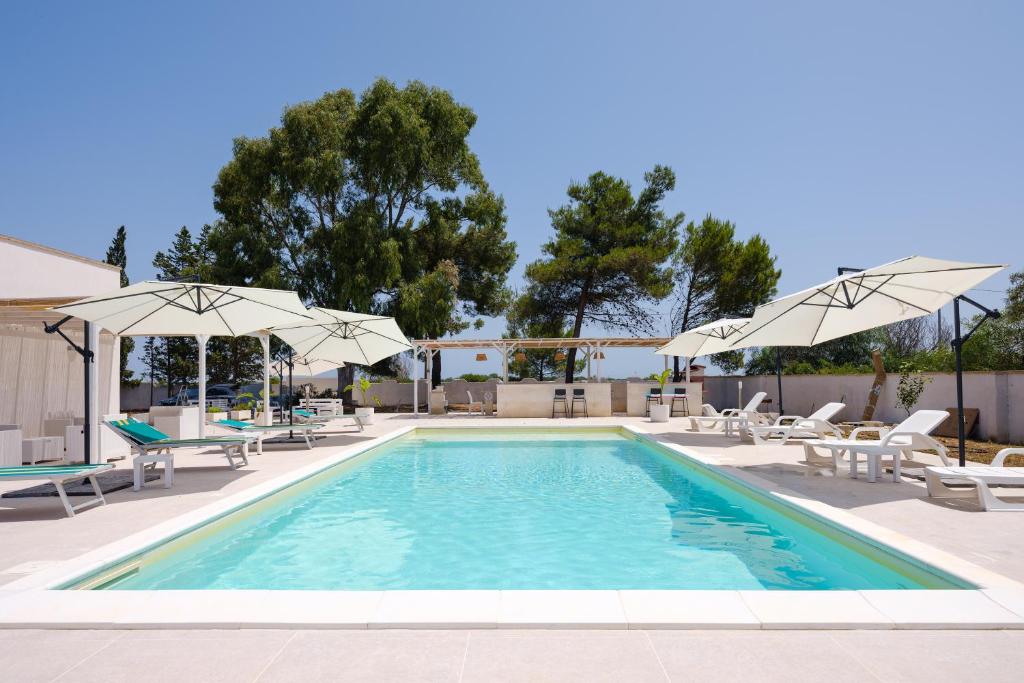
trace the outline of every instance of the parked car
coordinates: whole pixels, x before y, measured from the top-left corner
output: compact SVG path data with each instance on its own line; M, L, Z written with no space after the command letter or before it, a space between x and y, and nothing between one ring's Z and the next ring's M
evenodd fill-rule
M206 396L207 400L215 399L226 401L228 405L232 405L235 401L236 397L236 391L232 384L215 384L207 387L206 392ZM198 388L189 388L185 393L186 402L190 404L198 401ZM180 401L180 395L161 400L157 405L168 406L179 405Z

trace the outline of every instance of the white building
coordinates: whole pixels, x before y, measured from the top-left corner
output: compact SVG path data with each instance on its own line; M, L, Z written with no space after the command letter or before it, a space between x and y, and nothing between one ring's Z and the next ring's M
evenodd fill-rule
M21 430L20 438L27 439L44 436L65 436L65 424L82 424L86 413L84 392L86 365L81 355L58 334L46 334L43 323L56 324L63 316L46 310L50 307L116 289L120 286L118 268L105 263L0 234L0 425ZM87 346L95 352L95 362L89 364L92 433L99 435L91 439L91 462L102 462L107 456L126 454L126 446L105 428L101 430L97 426L103 416L119 413L119 345L116 336L92 327L87 341L81 320L71 319L59 328L78 346ZM77 460L82 457L80 429L77 441L69 435L65 444ZM6 453L8 465L12 454Z

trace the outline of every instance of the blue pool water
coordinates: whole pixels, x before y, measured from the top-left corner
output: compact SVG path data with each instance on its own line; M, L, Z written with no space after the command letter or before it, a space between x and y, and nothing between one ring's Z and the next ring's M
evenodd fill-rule
M555 437L534 433L524 435L428 437L421 431L359 457L355 463L295 493L276 497L258 511L207 532L196 540L180 539L168 550L143 556L140 570L105 587L117 589L329 589L352 590L427 589L838 589L946 588L959 587L896 557L879 552L841 534L818 531L798 515L770 505L648 444L610 432Z

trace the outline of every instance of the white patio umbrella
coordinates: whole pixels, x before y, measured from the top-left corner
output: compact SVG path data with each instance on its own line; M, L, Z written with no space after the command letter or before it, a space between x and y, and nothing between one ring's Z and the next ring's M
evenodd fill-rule
M739 339L748 328L751 318L723 318L699 327L694 328L676 336L672 341L655 351L661 355L683 356L689 358L745 348L749 345L733 346L733 342ZM777 352L777 374L779 401L779 413L783 413L781 370L781 357ZM687 362L687 381L689 381L689 362Z
M888 324L929 314L952 302L956 321L954 346L957 356L957 399L959 415L958 424L961 464L964 457L962 374L960 363L960 349L973 330L964 337L960 335L959 304L961 300L977 305L962 295L1007 266L979 264L912 256L869 269L839 268L839 276L822 284L768 303L757 308L749 324L731 348L755 346L808 346ZM999 315L978 305L987 318Z
M210 336L237 336L255 333L277 325L306 321L310 318L295 291L217 285L197 282L143 281L109 293L90 297L54 308L58 312L97 324L116 335L133 336L195 336L199 344L199 435L205 434L206 345ZM269 401L269 346L263 334L265 360L264 373L264 391Z
M686 358L686 382L690 381L690 359L700 356L709 355L726 351L737 350L730 344L739 337L750 322L750 318L724 318L693 328L676 336L667 344L657 349L654 353L669 356L678 356ZM780 405L781 403L781 379L780 381Z
M278 325L272 328L271 332L290 345L298 355L325 361L370 365L390 356L413 349L393 318L316 307L308 308L309 320Z
M343 367L346 363L320 359L311 359L304 356L297 356L292 359L293 368L297 371L301 371L308 376L315 376Z
M303 356L295 356L291 348L287 358L282 359L280 369L282 377L282 390L283 388L283 368L288 367L288 383L289 397L293 396L293 370L301 370L311 377L325 372L343 367L346 363L319 359L313 359ZM289 410L289 424L293 423L294 415Z
M730 343L739 337L750 322L750 318L724 318L701 326L693 328L676 336L667 344L654 351L658 354L691 358L727 351L735 350Z

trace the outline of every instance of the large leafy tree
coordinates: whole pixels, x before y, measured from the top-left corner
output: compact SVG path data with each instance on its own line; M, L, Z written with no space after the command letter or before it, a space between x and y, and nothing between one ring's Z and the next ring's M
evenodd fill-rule
M439 337L466 329L471 318L500 314L508 304L507 275L515 260L515 245L507 239L504 201L489 188L467 140L477 116L447 92L415 81L402 88L380 78L358 98L345 88L284 110L280 125L263 137L235 139L233 159L222 168L214 185L215 207L223 217L210 236L218 273L223 281L295 288L306 301L319 306L396 316L404 332L412 337ZM434 364L436 381L440 378L441 364Z
M568 189L569 204L548 212L556 235L543 246L544 257L526 267L527 287L517 305L524 319L557 321L568 327L570 336L579 337L585 323L634 331L650 328L648 304L661 300L671 292L671 270L664 265L677 247L677 229L684 219L683 214L667 215L659 208L665 194L675 188L675 175L669 167L655 166L645 177L645 186L636 197L627 181L599 172L592 174L585 183L571 183ZM568 349L564 379L571 383L575 366L576 349Z
M744 241L736 238L734 224L708 215L698 224L691 221L686 227L680 248L674 256L675 276L675 295L672 315L674 331L680 333L723 317L747 317L756 306L766 302L774 295L781 272L775 266L776 258L770 252L769 246L759 234ZM715 358L719 365L735 369L742 361L742 352L727 352ZM676 382L681 378L679 358L674 358L674 370Z
M126 272L127 264L126 241L126 229L123 224L118 229L106 253L105 262L120 268L120 287L126 287L130 283ZM122 337L120 341L120 382L136 386L140 383L139 379L134 378L134 372L128 368L128 361L135 347L135 340L130 337Z

